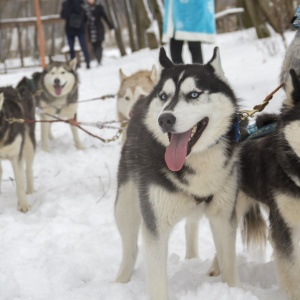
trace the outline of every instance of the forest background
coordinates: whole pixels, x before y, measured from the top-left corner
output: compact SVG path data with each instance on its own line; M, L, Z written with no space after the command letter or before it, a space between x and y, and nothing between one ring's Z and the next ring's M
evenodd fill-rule
M121 56L146 48L155 49L161 45L161 33L163 9L163 0L101 0L115 28L113 33L107 31L104 47L118 48ZM283 33L289 26L289 21L300 1L282 0L215 0L217 33L229 32L255 26L258 38L270 37L272 29L281 35L284 43L286 44ZM22 66L24 66L23 57L30 57L33 63L39 64L39 46L37 29L34 22L35 13L35 0L0 0L0 64L21 56ZM61 55L66 44L64 29L64 21L59 16L63 0L40 0L41 14L46 19L43 23L46 56L52 56ZM239 10L233 10L241 7L244 11Z

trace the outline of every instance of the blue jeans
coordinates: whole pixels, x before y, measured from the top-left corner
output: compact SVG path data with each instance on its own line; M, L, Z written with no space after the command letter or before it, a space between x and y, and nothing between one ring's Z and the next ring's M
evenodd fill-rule
M77 36L82 50L85 58L85 61L88 67L89 67L90 61L90 57L86 44L85 36L85 32L83 31L81 32L80 32L72 34L67 34L67 38L70 50L70 55L71 59L75 58L75 53L74 49L75 41L75 37Z

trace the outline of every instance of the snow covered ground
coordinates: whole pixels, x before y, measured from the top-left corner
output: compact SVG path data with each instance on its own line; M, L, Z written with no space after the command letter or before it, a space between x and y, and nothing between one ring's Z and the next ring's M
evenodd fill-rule
M145 275L142 257L140 252L131 281L127 284L116 284L114 280L121 258L121 241L114 223L113 210L116 187L116 174L121 146L120 141L105 144L81 132L80 136L87 149L81 151L75 150L69 127L64 124L54 124L53 131L56 139L50 142L49 153L42 152L40 147L39 126L37 126L37 137L38 143L34 166L34 175L36 192L28 197L32 209L26 214L18 212L12 171L9 162L3 162L4 169L0 207L0 300L146 300ZM183 300L203 299L208 300L252 300L257 299L268 300L282 300L286 298L279 286L272 257L272 251L269 245L264 258L245 251L239 236L237 241L238 267L241 283L240 288L230 288L220 281L220 277L210 278L206 274L215 252L208 222L204 219L200 222L199 259L185 260L184 222L182 222L175 228L170 240L168 265L169 289L170 299ZM269 39L257 40L254 31L248 30L234 33L218 35L216 44L203 46L205 62L210 59L215 45L219 46L224 70L237 95L242 101L243 107L251 109L254 105L262 102L266 95L276 88L279 83L278 77L285 50L282 40L276 35ZM151 69L152 64L158 64L158 51L146 49L120 59L117 52L105 51L103 64L100 68L93 65L91 70L79 69L81 79L79 99L86 99L117 92L119 83L118 70L121 66L126 75L143 68ZM79 105L78 117L79 121L103 121L116 119L116 99L107 100L84 103ZM30 76L34 69L13 71L5 75L0 75L0 86L14 85L25 75ZM274 97L266 111L275 113L279 109L283 96L281 90ZM102 136L111 137L115 132L96 129L92 132ZM286 32L288 44L293 37L294 32ZM190 61L188 50L184 48L185 60Z

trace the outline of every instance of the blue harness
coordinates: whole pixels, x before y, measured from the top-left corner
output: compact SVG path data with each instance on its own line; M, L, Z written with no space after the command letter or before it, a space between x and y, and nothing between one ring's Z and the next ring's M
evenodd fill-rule
M263 137L275 131L275 130L277 126L277 122L272 122L274 123L271 123L258 129L255 122L252 124L247 126L247 131L249 135L245 140L250 140L258 138ZM240 127L239 123L240 121L238 117L235 117L234 122L235 142L239 142L241 134L240 133Z
M249 134L249 136L244 140L249 140L258 138L263 137L269 134L274 131L275 131L277 124L277 122L273 122L259 129L257 127L255 123L247 126L247 130Z

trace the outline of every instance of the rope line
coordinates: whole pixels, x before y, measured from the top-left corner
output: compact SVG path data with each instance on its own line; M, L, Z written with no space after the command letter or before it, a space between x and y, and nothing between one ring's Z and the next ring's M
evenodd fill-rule
M74 119L69 119L65 120L53 115L49 114L45 112L39 112L47 116L56 119L54 120L32 120L17 118L9 118L5 120L10 124L17 123L33 124L31 123L66 123L77 127L84 132L89 135L95 138L100 140L104 143L106 143L114 141L118 139L126 126L127 126L128 121L119 121L97 122L80 122ZM118 129L117 132L112 138L106 139L94 134L82 127L83 126L92 126L96 127L100 129L106 128L111 129ZM105 124L112 124L114 123L120 123L120 127L117 127L109 125L108 126Z

